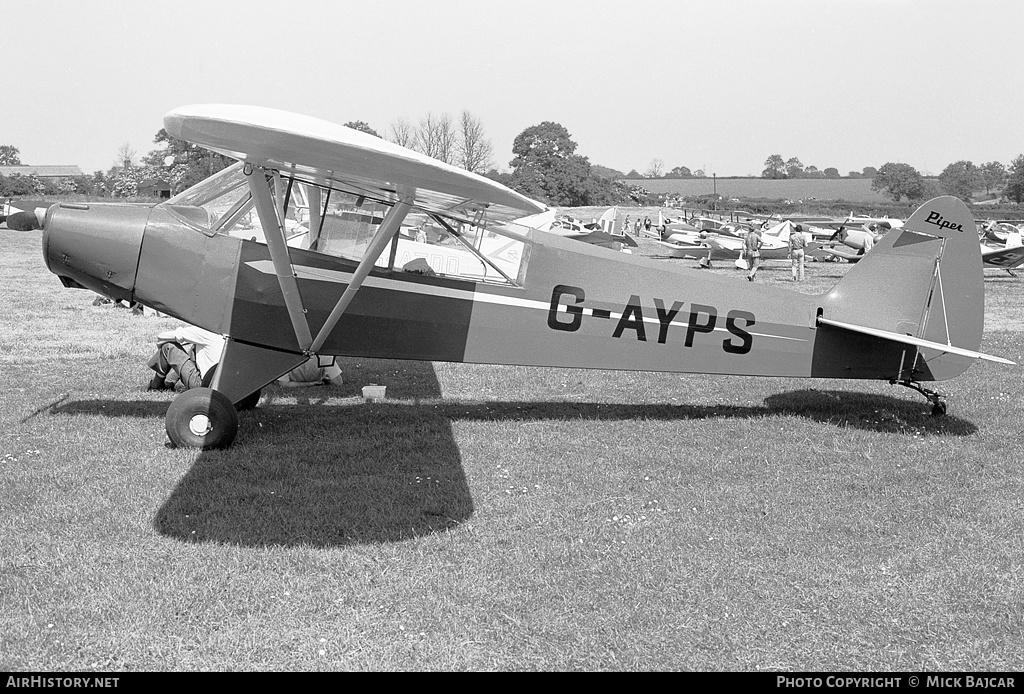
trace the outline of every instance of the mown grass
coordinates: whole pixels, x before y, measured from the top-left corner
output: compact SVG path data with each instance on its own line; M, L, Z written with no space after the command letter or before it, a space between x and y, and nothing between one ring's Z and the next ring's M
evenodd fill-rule
M918 394L877 383L673 375L357 360L345 361L346 386L296 392L269 388L259 408L243 415L237 444L224 452L167 449L162 419L171 395L143 392L153 336L174 321L91 304L91 293L63 289L41 264L38 234L1 231L0 243L0 670L1018 670L1024 666L1022 369L982 363L942 387L951 400L947 418L932 418ZM988 311L984 349L1021 362L1024 354L1020 325L1022 281L987 274ZM802 290L820 291L844 272L842 265L813 264ZM365 405L357 392L369 381L387 385L387 401ZM789 284L786 265L767 262L759 280Z

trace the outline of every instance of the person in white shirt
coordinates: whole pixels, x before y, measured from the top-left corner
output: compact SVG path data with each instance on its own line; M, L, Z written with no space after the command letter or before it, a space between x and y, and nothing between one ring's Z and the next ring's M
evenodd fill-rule
M806 237L803 232L802 225L798 224L790 230L789 244L793 281L804 281L805 277L805 263Z

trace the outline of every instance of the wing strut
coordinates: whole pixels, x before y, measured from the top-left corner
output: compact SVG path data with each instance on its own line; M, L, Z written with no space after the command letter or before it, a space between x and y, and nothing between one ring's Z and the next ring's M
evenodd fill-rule
M306 319L305 311L285 239L284 229L279 218L277 205L267 183L264 169L256 168L249 175L249 185L282 292L286 308L293 327L299 348L307 352L312 342L312 335Z
M411 209L411 204L415 198L415 189L400 187L397 191L399 199L391 208L378 228L353 275L349 284L321 328L316 338L309 347L309 351L317 353L337 324L382 252L399 232L402 222Z

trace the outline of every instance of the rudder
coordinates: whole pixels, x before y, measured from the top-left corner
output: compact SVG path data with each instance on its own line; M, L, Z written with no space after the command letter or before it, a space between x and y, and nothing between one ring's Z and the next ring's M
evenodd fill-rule
M847 274L826 296L827 302L823 317L847 323L906 335L976 351L980 348L984 322L984 290L980 251L974 220L963 201L951 196L941 196L924 203L901 228L891 229ZM968 357L922 348L919 353L927 369L918 380L944 380L959 375L974 362Z

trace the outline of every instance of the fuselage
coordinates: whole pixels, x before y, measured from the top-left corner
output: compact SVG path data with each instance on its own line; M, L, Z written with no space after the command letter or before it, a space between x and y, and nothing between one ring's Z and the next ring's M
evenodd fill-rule
M518 286L375 268L319 352L326 354L420 360L697 373L874 378L891 378L899 358L892 344L846 335L841 338L816 325L816 316L828 313L835 296L810 296L768 286L740 283L736 279L629 255L533 231L527 267ZM91 289L137 302L240 341L279 350L300 351L266 244L222 234L205 235L182 223L181 215L162 208L109 208L119 219L100 218L74 206L56 206L50 211L45 244L51 270ZM350 281L356 262L294 247L289 251L309 326L315 335ZM87 263L82 260L93 249L101 249L105 262ZM107 240L95 240L103 229ZM122 266L110 269L110 258Z

